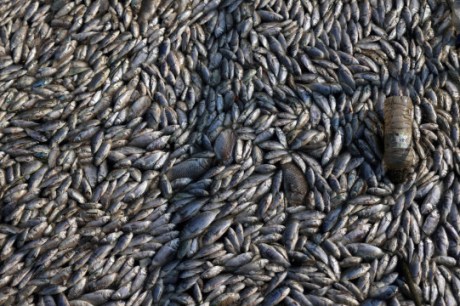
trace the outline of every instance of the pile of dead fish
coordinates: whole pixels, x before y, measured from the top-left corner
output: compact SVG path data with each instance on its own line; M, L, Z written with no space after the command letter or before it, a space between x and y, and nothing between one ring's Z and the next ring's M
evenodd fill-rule
M428 0L54 0L1 1L0 12L0 305L414 305L455 305L460 303L460 197L459 98L460 66L449 2ZM393 184L385 173L383 159L384 107L387 96L406 95L413 101L413 167L403 184Z

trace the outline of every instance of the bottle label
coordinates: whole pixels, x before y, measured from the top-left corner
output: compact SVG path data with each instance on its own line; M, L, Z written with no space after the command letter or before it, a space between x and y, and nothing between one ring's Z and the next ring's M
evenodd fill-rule
M390 147L400 149L406 149L410 147L411 137L409 134L393 134L390 138Z

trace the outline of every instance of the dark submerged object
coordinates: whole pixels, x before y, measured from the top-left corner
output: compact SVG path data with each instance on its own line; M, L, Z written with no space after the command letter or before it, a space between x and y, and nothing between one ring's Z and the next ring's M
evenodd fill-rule
M289 205L296 206L304 204L305 198L308 192L308 185L306 181L305 176L299 168L293 163L287 163L282 165L283 179L284 185L283 183L285 195Z

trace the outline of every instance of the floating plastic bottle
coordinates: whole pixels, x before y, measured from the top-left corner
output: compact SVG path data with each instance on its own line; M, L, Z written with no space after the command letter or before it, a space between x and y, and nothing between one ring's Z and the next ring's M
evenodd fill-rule
M384 117L385 121L384 136L384 161L386 168L387 175L393 183L400 183L404 182L414 162L414 154L412 146L413 105L410 98L406 96L394 96L386 99L384 106Z

